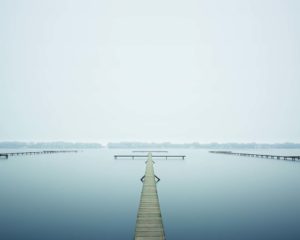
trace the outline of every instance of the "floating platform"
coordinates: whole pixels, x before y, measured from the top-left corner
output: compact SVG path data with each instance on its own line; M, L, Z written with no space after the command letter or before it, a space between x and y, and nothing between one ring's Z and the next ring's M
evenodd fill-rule
M223 154L231 155L242 156L250 157L265 158L275 159L282 160L288 160L293 161L300 160L300 156L296 156L282 155L277 155L263 154L245 153L240 153L228 151L209 151L210 153Z

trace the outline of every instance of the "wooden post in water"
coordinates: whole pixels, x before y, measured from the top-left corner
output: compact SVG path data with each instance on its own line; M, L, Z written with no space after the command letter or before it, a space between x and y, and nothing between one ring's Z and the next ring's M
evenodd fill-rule
M148 155L148 159L146 162L146 168L145 175L140 179L143 181L143 185L137 217L136 223L135 236L135 240L164 240L165 238L164 230L163 226L162 219L159 202L156 185L156 181L153 166L152 154L150 152Z

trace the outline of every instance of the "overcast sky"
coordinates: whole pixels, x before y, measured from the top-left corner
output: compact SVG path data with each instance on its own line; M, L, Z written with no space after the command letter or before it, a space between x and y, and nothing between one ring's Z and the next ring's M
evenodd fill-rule
M107 142L112 141L129 141L214 142L282 142L289 141L300 142L300 1L296 0L205 0L201 1L181 0L126 0L76 0L0 0L0 141L13 140L47 141L58 140Z

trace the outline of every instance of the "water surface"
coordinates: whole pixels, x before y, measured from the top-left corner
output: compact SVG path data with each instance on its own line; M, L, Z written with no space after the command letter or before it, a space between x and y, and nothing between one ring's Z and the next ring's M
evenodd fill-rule
M143 160L114 160L113 155L119 153L130 153L130 150L86 150L76 153L10 157L8 160L0 159L0 239L109 239L133 239L135 223L142 184L139 180L144 172L145 165ZM167 239L206 239L210 240L229 239L300 239L300 193L299 189L300 175L300 162L211 154L206 150L179 150L170 150L170 153L187 155L187 160L157 160L154 166L156 174L162 179L158 184L158 191ZM256 152L287 155L300 155L300 150L244 150L244 152Z

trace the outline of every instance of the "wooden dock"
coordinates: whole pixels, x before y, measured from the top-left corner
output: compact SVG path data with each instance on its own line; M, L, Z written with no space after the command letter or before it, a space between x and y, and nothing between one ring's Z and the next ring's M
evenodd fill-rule
M134 160L136 158L148 158L148 155L139 155L133 154L135 155L130 154L128 155L114 155L114 159L127 158L127 159L130 158ZM186 156L184 155L152 155L152 158L162 158L166 159L170 158L174 159L175 158L184 160Z
M8 159L9 156L13 156L28 155L46 154L65 153L71 153L71 152L75 153L79 152L76 150L46 150L42 151L39 151L17 152L4 153L0 153L0 158L4 158Z
M146 169L145 174L142 178L143 186L140 201L137 217L136 223L135 236L135 240L164 240L165 238L164 230L157 191L156 184L159 180L159 179L154 173L152 155L153 154L149 153L148 158L146 162Z
M168 151L164 150L147 150L149 151L141 150L134 150L131 152L135 153L136 152L143 153L147 153L151 152L154 153L152 152L161 153L168 153Z
M224 154L231 155L242 156L251 157L266 158L282 160L288 160L293 161L300 160L300 156L295 156L277 155L263 154L245 153L240 153L228 151L210 151L210 153Z

